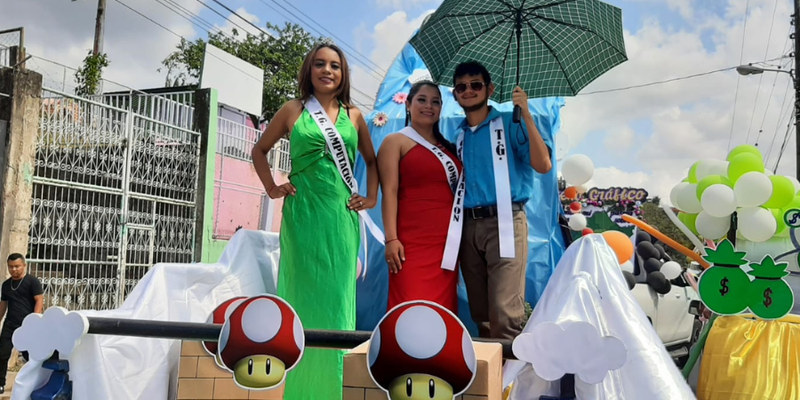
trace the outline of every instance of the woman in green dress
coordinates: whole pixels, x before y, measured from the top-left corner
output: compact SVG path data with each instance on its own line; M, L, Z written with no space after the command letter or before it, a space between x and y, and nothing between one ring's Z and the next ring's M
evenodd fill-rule
M269 196L273 199L285 197L280 235L280 260L277 293L293 306L306 329L355 330L357 261L360 242L359 211L375 207L379 184L376 157L366 123L360 111L351 105L349 69L343 52L333 44L323 43L316 46L306 57L298 77L301 97L286 103L276 114L255 146L252 153L254 166ZM343 351L306 348L299 365L287 374L284 400L342 399ZM326 142L326 138L307 108L306 102L316 99L341 136L350 166L354 166L357 148L367 165L368 197L353 194L343 179ZM266 156L270 150L285 134L289 134L292 169L287 183L276 186Z

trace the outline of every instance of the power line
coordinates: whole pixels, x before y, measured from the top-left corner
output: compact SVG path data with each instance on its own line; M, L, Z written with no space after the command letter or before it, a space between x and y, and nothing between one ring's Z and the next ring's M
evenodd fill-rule
M749 124L746 138L745 143L749 142L749 138L753 123L760 93L760 89L763 81L763 73L759 78L759 82L751 114L751 118ZM769 32L764 57L765 59L768 55L771 42L771 37L773 30L777 8L778 6L779 0L776 0L774 8Z
M160 4L167 9L186 20L192 24L209 33L211 33L214 28L212 25L198 16L184 9L181 12L181 9L176 7L183 7L178 4L173 2L170 0L156 0L156 2Z
M315 20L300 9L287 0L282 0L287 4L298 12L308 20L309 20L318 26L333 38L337 40L345 46L349 48L353 53L358 55L376 68L376 72L385 74L388 72L372 61L366 56L350 45L342 39ZM294 14L278 3L277 0L270 0L274 3L292 15L299 20L301 20ZM265 0L259 0L263 3Z
M246 19L230 8L218 0L211 0L218 4L224 8L233 15L237 16L239 18L256 29L262 33L266 35L271 36L268 32L261 28L256 25L247 19Z
M608 89L582 93L578 93L577 96L581 96L614 92L622 91L646 87L694 78L737 69L738 66L728 67L694 74L658 81L617 88ZM776 60L784 58L788 56L783 56L772 59L751 63L752 64L758 64Z
M763 128L765 123L767 114L770 108L771 102L773 98L772 96L776 85L779 73L774 74L773 84L771 88L766 109L762 117L762 119L756 139L755 144L757 145L763 132ZM788 45L790 35L787 32L785 43L783 49L784 55L788 50ZM784 63L779 63L778 68L785 68L791 63L791 59ZM781 106L780 112L783 106Z
M731 143L733 135L735 122L736 108L738 99L738 95L739 85L741 80L741 76L737 76L737 83L735 92L734 101L730 131L728 145L727 150L730 150ZM744 47L746 30L749 8L749 0L747 0L746 5L744 16L744 23L742 37L742 41L740 53L740 57L739 64L742 65Z
M784 108L786 101L789 97L789 92L793 85L787 85L783 101L779 109L779 115L777 120L776 129L774 133L767 152L764 159L766 163L771 156L772 151L774 147L775 141L779 133L779 130L782 125L782 121L784 117L784 112L788 112L792 107L792 105L790 102L788 110Z
M242 32L247 33L247 30L243 28L231 19L228 17L224 15L206 3L201 0L196 0L196 1L212 11L241 30Z

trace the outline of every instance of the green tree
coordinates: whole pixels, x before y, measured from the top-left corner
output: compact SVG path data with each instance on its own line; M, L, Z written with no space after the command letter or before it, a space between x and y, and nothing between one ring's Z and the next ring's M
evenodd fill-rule
M96 55L91 50L83 61L82 66L75 73L75 78L77 85L75 89L75 94L82 97L91 96L97 94L100 88L100 84L102 80L102 75L103 69L107 67L110 63L105 53L100 53Z
M274 34L270 35L262 34L257 36L247 33L243 36L235 28L230 36L219 32L209 34L207 42L251 64L264 70L264 82L262 115L270 120L283 104L299 95L298 89L297 76L305 56L320 38L314 37L297 24L288 23L282 28L267 22L266 29ZM161 62L167 70L166 85L192 85L198 82L201 71L206 41L199 39L193 42L182 40L175 51Z
M647 223L668 237L674 240L684 246L690 249L694 249L694 246L668 217L665 212L658 204L653 201L649 201L642 204L643 217L646 219ZM687 257L668 246L664 245L665 250L673 260L683 264L688 262Z

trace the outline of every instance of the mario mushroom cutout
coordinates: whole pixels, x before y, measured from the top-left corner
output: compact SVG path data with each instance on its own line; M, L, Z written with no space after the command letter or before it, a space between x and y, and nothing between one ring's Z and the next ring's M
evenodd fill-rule
M304 331L300 320L294 309L286 302L277 296L264 294L248 298L236 307L225 322L221 331L218 344L218 354L223 366L233 373L234 382L245 390L267 390L280 386L284 381L286 372L295 367L302 357L304 346Z
M423 301L413 301L398 305L388 312L378 324L372 334L368 347L368 370L373 381L388 394L390 400L451 400L469 388L475 376L477 363L472 340L467 330L458 318L448 310L434 303Z
M246 296L239 296L227 300L216 307L208 317L207 323L222 324L228 319L233 310L247 298ZM210 341L203 341L202 345L205 351L214 357L217 365L224 368L217 352L218 342Z

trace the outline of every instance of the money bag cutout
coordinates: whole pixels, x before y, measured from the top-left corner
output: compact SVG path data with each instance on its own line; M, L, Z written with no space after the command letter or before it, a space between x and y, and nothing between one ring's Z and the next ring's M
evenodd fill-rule
M750 267L754 269L748 273L756 278L749 284L747 298L750 311L758 317L764 319L779 319L787 315L791 310L794 304L794 295L789 285L783 278L789 274L786 270L788 263L780 263L776 264L771 256L767 255L762 259L761 263L751 263Z
M706 248L707 255L703 258L712 265L701 274L699 282L699 294L703 303L714 313L722 315L732 315L739 314L747 310L749 304L748 290L750 286L750 280L746 273L740 267L748 263L745 252L735 251L733 244L725 238L715 249Z

